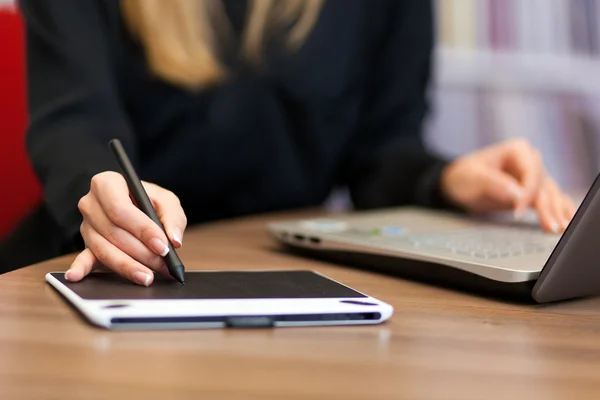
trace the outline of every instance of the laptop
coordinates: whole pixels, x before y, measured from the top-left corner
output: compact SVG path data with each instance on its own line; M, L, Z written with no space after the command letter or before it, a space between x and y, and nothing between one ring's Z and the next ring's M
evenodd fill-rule
M562 235L546 233L536 224L515 223L493 218L478 218L458 213L411 207L405 207L345 213L327 218L283 220L270 222L267 229L277 241L287 249L299 254L414 279L494 296L508 296L515 299L545 303L596 295L600 294L600 179L597 177L579 207L571 223Z

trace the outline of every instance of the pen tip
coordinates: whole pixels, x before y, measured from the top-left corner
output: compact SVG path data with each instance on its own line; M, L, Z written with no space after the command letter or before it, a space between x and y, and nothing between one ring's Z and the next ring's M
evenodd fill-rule
M185 275L184 271L184 267L181 265L175 267L171 270L171 274L177 281L183 285L185 282L184 275Z

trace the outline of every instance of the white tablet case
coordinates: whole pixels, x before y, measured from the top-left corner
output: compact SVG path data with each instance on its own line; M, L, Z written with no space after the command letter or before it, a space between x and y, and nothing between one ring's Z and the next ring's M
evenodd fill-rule
M326 326L337 325L368 325L381 323L389 319L394 311L392 306L374 298L363 294L316 273L328 280L349 289L365 297L285 298L216 299L89 299L83 298L56 277L63 273L48 273L45 279L94 325L112 330L196 329L197 328L256 327ZM202 271L186 272L187 276ZM251 273L261 271L242 271Z

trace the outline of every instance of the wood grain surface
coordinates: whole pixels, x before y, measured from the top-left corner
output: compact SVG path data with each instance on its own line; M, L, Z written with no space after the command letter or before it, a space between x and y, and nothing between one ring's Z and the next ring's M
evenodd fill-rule
M136 332L111 332L91 326L62 299L44 280L45 272L66 270L73 256L56 259L0 276L0 399L412 399L573 399L596 398L600 397L600 299L594 298L544 306L513 304L369 272L292 256L281 252L266 233L265 224L269 219L283 217L271 215L222 222L193 228L186 233L180 255L187 269L313 269L393 305L396 311L390 321L379 326L234 330L217 329L207 330Z

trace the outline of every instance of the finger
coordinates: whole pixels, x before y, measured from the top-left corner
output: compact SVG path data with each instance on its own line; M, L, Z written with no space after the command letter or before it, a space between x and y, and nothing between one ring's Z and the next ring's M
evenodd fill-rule
M143 183L149 195L153 199L153 203L158 216L175 248L182 247L183 235L187 225L187 218L178 197L173 193L157 186L153 184Z
M162 229L138 208L133 203L129 197L129 191L126 182L122 176L116 173L114 179L107 179L105 174L102 179L95 176L92 180L91 191L96 197L105 213L112 223L131 233L156 254L164 257L168 252L167 239Z
M547 191L548 195L548 201L553 222L556 226L555 232L557 233L564 230L566 228L564 216L564 197L555 182L551 179L547 178L542 190Z
M543 190L538 193L538 195L535 201L535 208L539 218L540 224L544 230L550 232L554 233L558 233L560 228L553 215L553 208L549 194L547 190Z
M517 214L522 214L526 209L532 205L541 187L545 175L541 157L538 151L532 148L527 142L519 140L512 142L505 155L504 164L505 170L516 178L523 190L523 197L516 207Z
M514 207L522 198L523 192L515 178L514 178L508 174L498 170L490 170L482 174L480 179L481 191L486 200L486 202L495 204L498 209L509 209Z
M113 224L104 211L98 200L95 196L89 196L81 207L85 222L90 224L92 228L116 247L137 261L155 271L159 271L165 264L164 259L152 251L143 243L137 238L129 232Z
M135 260L123 252L113 245L103 237L88 224L82 224L82 231L87 245L98 261L108 268L109 268L125 278L133 282L143 286L149 286L154 279L154 275L150 269Z
M72 282L79 282L86 276L90 273L97 263L97 259L89 248L86 248L78 255L72 263L70 267L65 274L65 279Z
M576 212L577 208L573 200L570 196L565 195L564 197L563 206L563 212L565 223L564 225L565 229L566 229L573 218Z

